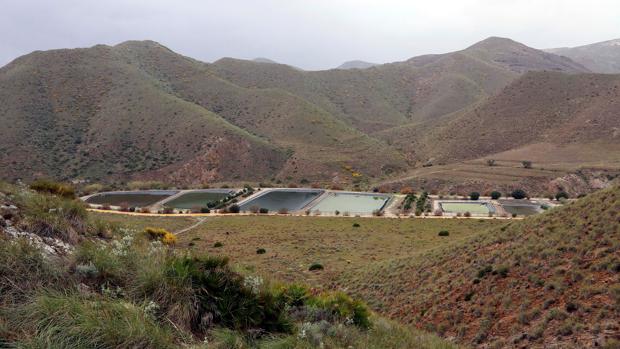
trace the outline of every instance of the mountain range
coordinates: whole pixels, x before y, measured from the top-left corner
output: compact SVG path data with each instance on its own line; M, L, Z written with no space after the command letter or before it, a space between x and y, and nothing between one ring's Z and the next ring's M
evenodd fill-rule
M0 122L7 127L0 128L0 176L7 179L45 177L99 181L139 179L155 179L183 185L230 181L308 181L363 186L378 184L407 176L412 169L479 159L496 155L511 160L528 160L521 150L543 145L554 148L569 146L598 153L598 166L615 168L619 160L618 75L595 74L604 70L565 51L544 52L504 38L491 37L457 52L415 57L402 62L376 65L369 69L337 69L321 71L305 71L271 61L225 58L209 64L176 53L153 41L128 41L115 46L98 45L90 48L37 51L19 58L0 69ZM558 158L554 162L572 164L564 170L573 171L581 165L578 159ZM588 52L611 54L596 47Z

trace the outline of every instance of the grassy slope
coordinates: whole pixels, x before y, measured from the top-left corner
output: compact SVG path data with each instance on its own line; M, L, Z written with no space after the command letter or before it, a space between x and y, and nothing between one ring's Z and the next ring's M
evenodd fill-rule
M205 223L190 231L179 236L179 247L231 256L240 268L251 270L267 275L275 275L280 279L291 281L311 280L318 285L328 286L341 275L345 275L371 261L383 261L399 257L409 257L421 254L436 247L456 244L489 228L499 226L501 222L489 220L480 221L476 220L390 219L308 217L289 217L231 216L207 218ZM109 214L98 216L102 218L139 229L154 224L178 231L183 225L190 226L194 222L185 218L158 218L156 223L150 218ZM316 273L308 271L309 264L321 262L325 268L324 272ZM449 230L452 238L446 239L436 235L441 230ZM266 248L267 254L256 255L257 248ZM224 244L221 248L212 247L216 241ZM357 222L361 227L352 227Z
M4 203L17 205L17 211L3 211L3 216L14 226L34 234L61 239L74 247L67 253L48 255L26 239L16 239L5 233L6 223L2 217L0 228L0 320L0 346L26 348L205 348L217 349L274 348L414 348L445 349L458 347L431 334L411 329L369 313L365 305L342 294L321 292L298 285L282 284L270 278L268 282L257 281L254 276L245 278L227 267L225 259L206 255L201 251L175 251L158 241L150 241L139 231L141 222L124 226L106 224L87 214L80 202L32 192L0 182L0 197ZM163 225L171 228L187 220L151 218L147 225Z
M588 347L604 343L617 336L620 316L619 259L620 243L620 187L613 187L548 213L496 228L451 247L432 251L425 255L395 259L373 263L350 274L340 285L369 300L373 306L396 318L439 332L445 336L455 336L462 341L487 345L541 347L558 344L562 347ZM490 268L493 272L485 273L485 268Z
M232 176L236 175L262 177L273 173L287 160L284 152L237 127L209 111L182 100L164 90L157 81L142 74L109 47L99 46L90 49L76 50L61 50L34 54L21 58L0 70L1 92L4 103L2 119L8 126L0 130L3 163L15 162L13 167L4 166L2 176L28 176L32 168L40 173L58 177L72 177L80 175L95 178L111 175L123 176L155 170L165 166L201 162L202 168L207 167L215 173L206 173L207 177ZM224 162L222 158L233 150L232 146L244 148L247 153L241 153L237 162ZM208 159L197 159L198 154Z

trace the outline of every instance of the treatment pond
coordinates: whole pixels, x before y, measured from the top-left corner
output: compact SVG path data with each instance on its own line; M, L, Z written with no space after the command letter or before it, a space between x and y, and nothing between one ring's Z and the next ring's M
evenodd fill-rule
M242 203L240 206L241 211L251 211L252 208L262 208L267 209L270 211L276 211L285 210L290 212L300 210L311 202L324 192L324 190L304 189L269 189Z
M334 213L337 211L343 213L358 214L362 215L367 214L372 214L373 212L382 210L391 197L387 195L368 193L348 193L330 192L313 207L312 210L324 213Z

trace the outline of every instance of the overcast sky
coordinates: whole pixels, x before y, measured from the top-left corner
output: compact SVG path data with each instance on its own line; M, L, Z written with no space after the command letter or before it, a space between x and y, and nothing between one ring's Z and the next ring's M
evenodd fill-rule
M165 1L159 0L0 0L0 67L18 56L34 51L61 48L89 47L98 44L115 44L128 40L154 40L180 53L208 62L224 57L247 58L264 57L306 69L324 69L334 67L348 60L358 59L379 63L403 60L420 54L439 53L461 49L489 36L509 37L530 46L538 48L581 45L620 37L620 1L616 0L423 0L187 0Z

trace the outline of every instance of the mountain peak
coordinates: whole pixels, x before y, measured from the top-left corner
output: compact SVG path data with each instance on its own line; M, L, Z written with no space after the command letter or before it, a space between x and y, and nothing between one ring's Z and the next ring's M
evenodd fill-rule
M517 46L521 47L526 46L511 39L502 37L491 36L468 47L466 50L471 49L496 49L504 47L512 47Z
M373 63L372 63L360 60L351 60L353 61L349 61L345 62L336 68L337 69L366 69L377 65L379 64Z

